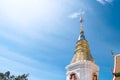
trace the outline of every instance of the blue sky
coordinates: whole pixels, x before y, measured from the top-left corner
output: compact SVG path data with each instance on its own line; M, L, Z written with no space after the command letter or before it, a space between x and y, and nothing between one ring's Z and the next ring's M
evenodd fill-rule
M24 73L29 73L29 80L65 80L66 78L66 72L65 68L70 62L73 56L74 51L75 49L75 45L79 35L79 18L77 15L81 10L81 8L84 12L84 27L86 39L87 39L89 44L92 56L93 56L96 63L100 68L99 76L99 80L108 80L112 79L111 68L113 68L113 58L110 53L112 49L115 53L120 53L120 26L120 22L119 24L120 18L120 4L119 6L120 1L118 0L0 0L0 72L5 72L9 70L13 74L18 75Z

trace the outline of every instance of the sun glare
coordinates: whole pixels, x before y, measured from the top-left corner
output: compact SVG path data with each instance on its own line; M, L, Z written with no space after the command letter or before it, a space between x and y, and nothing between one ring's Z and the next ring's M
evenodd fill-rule
M44 20L47 19L54 17L55 11L56 13L58 9L57 6L56 2L55 2L51 0L3 0L2 3L2 8L3 14L7 16L7 17L11 22L11 23L15 24L15 25L19 23L26 26L28 24L33 20L38 19Z

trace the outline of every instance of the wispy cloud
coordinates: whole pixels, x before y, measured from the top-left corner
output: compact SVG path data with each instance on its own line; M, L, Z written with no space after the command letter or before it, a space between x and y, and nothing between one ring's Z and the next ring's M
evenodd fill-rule
M53 74L56 73L53 69L53 71L51 71L47 69L46 70L44 69L32 67L36 65L41 65L43 67L44 66L45 68L45 66L49 67L47 66L52 67L50 65L46 64L45 63L41 64L32 63L33 66L29 66L29 65L18 62L10 59L8 59L4 57L0 57L0 62L1 60L0 64L3 64L1 65L0 66L1 72L4 72L9 70L10 71L12 72L10 73L17 75L25 73L27 74L28 72L30 74L29 79L32 80L42 80L43 77L44 77L46 76L41 77L40 78L40 74L42 74L47 75L52 77L56 76L57 77L61 77L61 75L59 74ZM10 56L13 58L15 57ZM55 70L59 71L58 69ZM25 61L26 63L28 62L26 61Z
M112 0L97 0L98 2L102 4L111 3L114 1Z
M69 15L68 17L72 19L76 18L81 14L79 12L75 12L75 13Z
M41 61L36 60L32 58L31 58L28 56L23 55L23 54L12 51L7 48L3 46L0 46L0 64L3 64L1 65L0 66L1 72L4 72L9 70L10 71L12 72L10 73L17 75L25 73L29 73L30 74L29 79L32 80L42 80L42 79L44 76L40 78L39 76L41 76L38 74L42 74L47 75L51 77L57 76L55 77L59 77L63 76L61 74L61 70L60 72L57 66L50 65L52 64L45 63ZM59 74L53 74L55 73L57 72L55 71L59 71ZM51 70L50 68L54 68L54 70ZM49 68L47 67L49 66Z
M82 11L79 11L81 12L75 12L69 15L68 17L72 19L76 18L80 16L80 14L84 14L86 12Z

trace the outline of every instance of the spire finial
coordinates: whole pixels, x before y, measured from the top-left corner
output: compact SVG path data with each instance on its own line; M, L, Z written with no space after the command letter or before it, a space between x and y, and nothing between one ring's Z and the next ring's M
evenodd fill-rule
M83 22L82 13L81 11L80 16L80 23L82 23Z
M79 40L85 40L84 32L83 27L83 18L82 17L83 11L81 11L80 16L80 35L78 39Z
M80 33L84 33L83 26L83 21L82 14L83 14L81 10L80 17Z

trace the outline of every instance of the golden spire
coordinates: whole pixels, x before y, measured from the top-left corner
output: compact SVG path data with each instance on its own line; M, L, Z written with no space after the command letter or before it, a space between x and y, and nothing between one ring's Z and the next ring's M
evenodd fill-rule
M83 22L82 13L80 16L80 33L79 38L76 44L76 49L74 53L74 56L71 62L72 63L77 62L82 60L86 60L94 62L94 61L90 53L89 46L86 39L85 38L83 27Z

